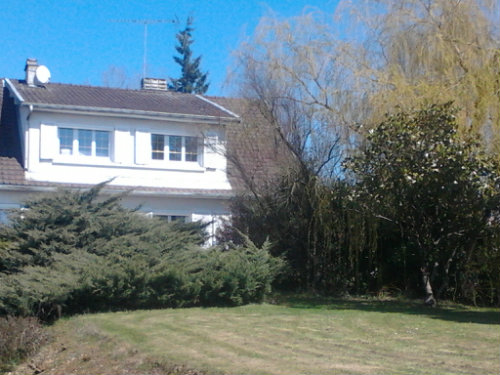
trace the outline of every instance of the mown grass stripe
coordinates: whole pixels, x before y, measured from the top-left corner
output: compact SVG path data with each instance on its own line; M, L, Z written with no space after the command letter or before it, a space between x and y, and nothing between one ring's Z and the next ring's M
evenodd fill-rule
M253 305L236 308L187 309L143 311L138 312L90 315L86 318L127 341L139 343L141 349L157 357L218 373L288 374L292 373L331 374L365 374L380 373L403 374L480 374L495 373L500 368L497 349L500 345L499 324L489 309L476 309L477 316L469 309L463 309L464 317L460 316L460 307L449 311L436 309L431 313L419 314L420 307L413 311L404 305L392 306L379 305L379 311L367 307L366 303L361 304L359 310L353 302L339 304L343 308L335 309L335 305L305 308L264 305ZM470 319L476 323L465 322Z

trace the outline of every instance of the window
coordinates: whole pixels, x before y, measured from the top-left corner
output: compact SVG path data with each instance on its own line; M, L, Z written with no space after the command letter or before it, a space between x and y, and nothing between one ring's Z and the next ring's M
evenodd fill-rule
M151 134L152 156L152 160L165 160L168 154L168 161L198 162L198 137L178 136L171 136L155 134Z
M169 160L176 161L181 161L182 159L182 137L178 136L169 136Z
M88 130L78 130L78 140L77 138L78 144L78 149L79 155L90 156L92 156L92 131Z
M195 162L197 161L198 147L198 141L196 137L185 137L185 157L186 161Z
M110 153L110 139L108 131L87 130L81 129L59 128L59 153L62 155L69 155L95 157L109 157Z
M70 155L72 154L73 146L73 129L61 128L59 130L60 150L60 154L65 155Z
M164 136L162 135L152 134L151 143L152 141L152 159L155 160L164 160L164 147L165 149Z
M108 157L109 155L109 132L105 131L95 131L95 152L96 156L101 157Z
M188 222L188 218L187 216L179 215L167 215L155 214L153 215L167 222L171 222L186 223Z

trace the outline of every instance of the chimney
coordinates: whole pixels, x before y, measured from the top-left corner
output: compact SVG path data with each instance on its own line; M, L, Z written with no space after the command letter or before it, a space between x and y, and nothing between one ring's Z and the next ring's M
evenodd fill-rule
M167 83L166 79L150 78L143 78L141 81L141 87L143 90L147 90L166 91L167 89Z
M26 79L25 77L26 83L30 86L34 86L35 84L34 79L35 81L35 72L38 66L38 64L37 59L29 58L26 61L25 71L26 73Z

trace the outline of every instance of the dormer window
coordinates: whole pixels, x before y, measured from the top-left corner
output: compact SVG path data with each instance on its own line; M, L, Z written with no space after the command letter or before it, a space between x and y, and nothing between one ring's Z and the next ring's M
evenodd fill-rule
M109 146L110 137L108 131L88 130L84 129L58 128L59 136L59 151L60 155L86 156L89 157L110 157L110 144Z
M169 161L194 162L198 162L199 146L197 137L165 135L157 134L151 134L151 140L152 152L151 156L153 160L165 160L167 157Z

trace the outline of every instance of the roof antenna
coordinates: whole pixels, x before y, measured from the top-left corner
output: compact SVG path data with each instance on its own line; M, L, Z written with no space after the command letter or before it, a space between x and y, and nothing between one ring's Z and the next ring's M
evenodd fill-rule
M169 23L178 23L178 20L164 19L113 19L108 22L123 23L132 23L141 24L144 26L143 47L143 71L142 78L146 78L147 68L147 31L148 25L154 24Z

